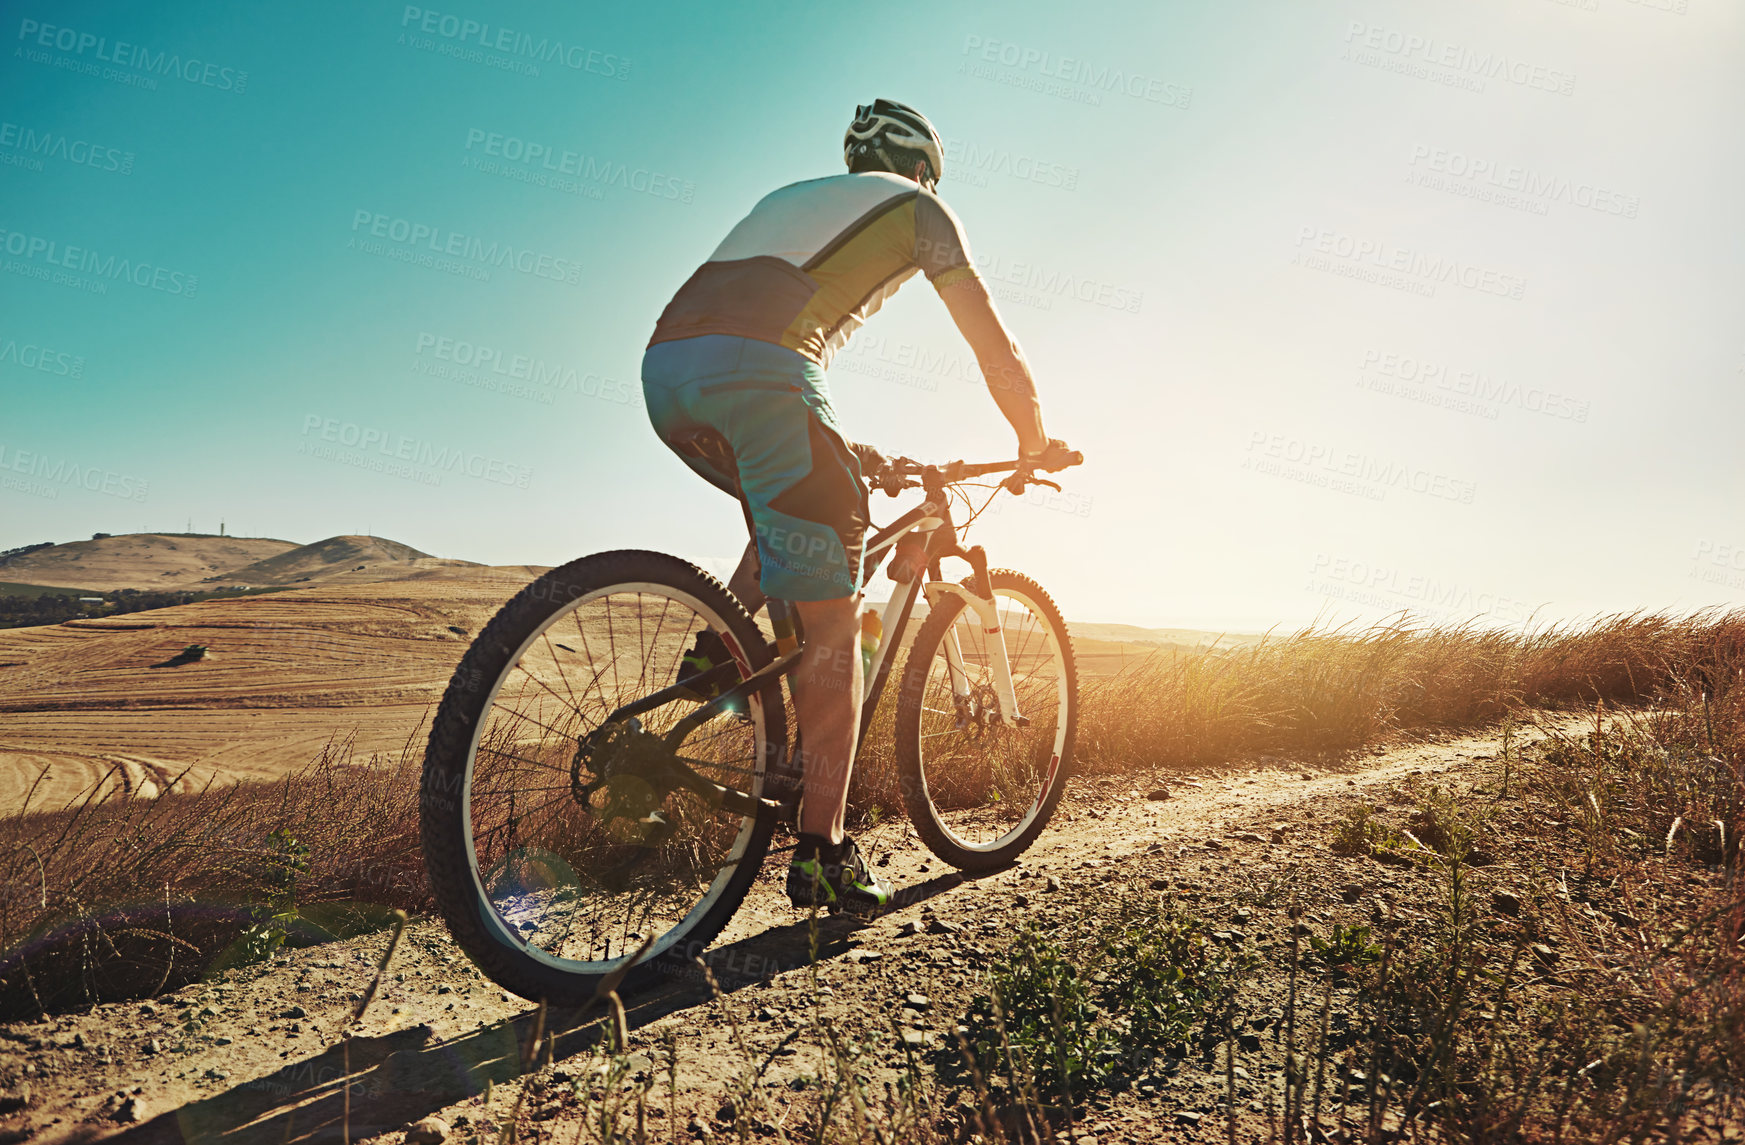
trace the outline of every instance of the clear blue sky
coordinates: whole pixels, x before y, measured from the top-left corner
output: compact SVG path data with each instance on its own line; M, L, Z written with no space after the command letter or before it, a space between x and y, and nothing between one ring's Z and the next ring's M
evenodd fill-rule
M187 526L304 541L366 529L446 557L551 564L606 547L655 546L722 568L741 543L738 513L657 445L636 383L641 347L668 296L765 190L840 170L840 136L855 103L883 94L919 106L949 139L943 194L955 208L1040 379L1048 425L1091 458L1054 503L1012 504L977 530L997 562L1033 572L1079 618L1242 628L1419 608L1502 620L1745 601L1745 519L1741 518L1745 281L1745 12L1729 0L1291 0L1101 5L566 4L6 5L0 116L0 547ZM836 404L851 435L922 458L1007 456L1011 441L935 297L917 281L871 322L831 371ZM497 374L460 361L489 347Z

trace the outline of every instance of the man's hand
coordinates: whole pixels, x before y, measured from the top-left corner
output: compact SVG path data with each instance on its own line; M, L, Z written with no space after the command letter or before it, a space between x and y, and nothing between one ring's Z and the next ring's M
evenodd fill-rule
M1044 446L1038 449L1020 449L1020 459L1035 468L1047 471L1056 471L1078 463L1082 460L1082 456L1069 449L1063 440L1050 438Z

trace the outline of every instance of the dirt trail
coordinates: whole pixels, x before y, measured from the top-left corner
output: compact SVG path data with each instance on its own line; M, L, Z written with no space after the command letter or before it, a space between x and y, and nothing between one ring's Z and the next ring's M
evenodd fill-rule
M1364 859L1334 861L1326 848L1330 823L1353 800L1380 802L1400 783L1469 781L1496 756L1500 738L1491 732L1436 737L1318 766L1265 758L1204 775L1175 772L1077 780L1050 829L1015 869L966 883L925 853L902 821L865 835L887 858L886 872L901 890L901 906L868 925L832 918L821 925L819 963L809 968L807 927L792 916L741 921L707 959L723 993L718 999L699 975L629 1000L633 1063L658 1075L661 1117L666 1116L666 1052L676 1052L680 1135L715 1116L745 1060L739 1045L771 1063L759 1087L767 1123L777 1125L802 1103L805 1076L826 1072L812 1022L828 1016L839 1031L881 1033L890 1046L862 1062L870 1078L892 1078L901 1056L892 1018L911 1047L937 1046L976 985L976 970L1022 918L1067 915L1122 888L1162 888L1191 904L1219 884L1304 869L1337 881L1324 887L1309 879L1311 919L1360 918L1368 903L1342 904L1337 880L1411 901L1414 875ZM574 1137L574 1098L562 1099L571 1076L589 1070L594 1029L555 1014L557 1075L548 1067L519 1080L519 1056L532 1037L534 1008L476 975L438 921L411 925L387 980L346 1051L339 1039L387 941L383 934L311 949L146 1003L107 1004L78 1014L0 1028L0 1093L30 1086L27 1106L0 1114L0 1142L46 1142L114 1135L141 1142L215 1140L266 1145L340 1138L348 1053L351 1137L392 1134L428 1114L441 1116L468 1141L511 1112L525 1085L523 1115L566 1142ZM1154 1140L1165 1131L1222 1139L1222 1116L1211 1113L1224 1079L1188 1062L1168 1078L1092 1106L1090 1129L1104 1142ZM1246 1108L1259 1110L1270 1072L1258 1055L1237 1091ZM1245 925L1256 934L1284 927L1282 906ZM1575 717L1545 716L1544 726L1575 727ZM1530 728L1516 742L1538 740L1544 733Z

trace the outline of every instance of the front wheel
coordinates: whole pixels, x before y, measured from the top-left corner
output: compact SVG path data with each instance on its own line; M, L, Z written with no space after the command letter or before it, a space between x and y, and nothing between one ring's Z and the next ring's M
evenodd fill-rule
M1022 725L1009 727L1002 721L995 684L995 643L975 609L955 591L939 597L916 637L903 673L896 718L897 760L907 809L920 838L937 857L963 871L986 871L1006 865L1029 847L1053 814L1071 771L1078 698L1076 668L1070 636L1054 602L1034 580L1010 570L992 570L990 576Z

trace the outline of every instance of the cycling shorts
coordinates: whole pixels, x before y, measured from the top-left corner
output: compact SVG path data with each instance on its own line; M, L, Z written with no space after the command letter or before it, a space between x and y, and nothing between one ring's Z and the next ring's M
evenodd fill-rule
M769 342L732 335L713 334L657 343L646 350L642 366L644 394L651 423L660 438L706 480L741 500L761 563L760 587L767 596L790 601L820 601L854 596L861 588L863 547L868 518L867 493L858 460L843 439L830 406L823 368L797 351Z

